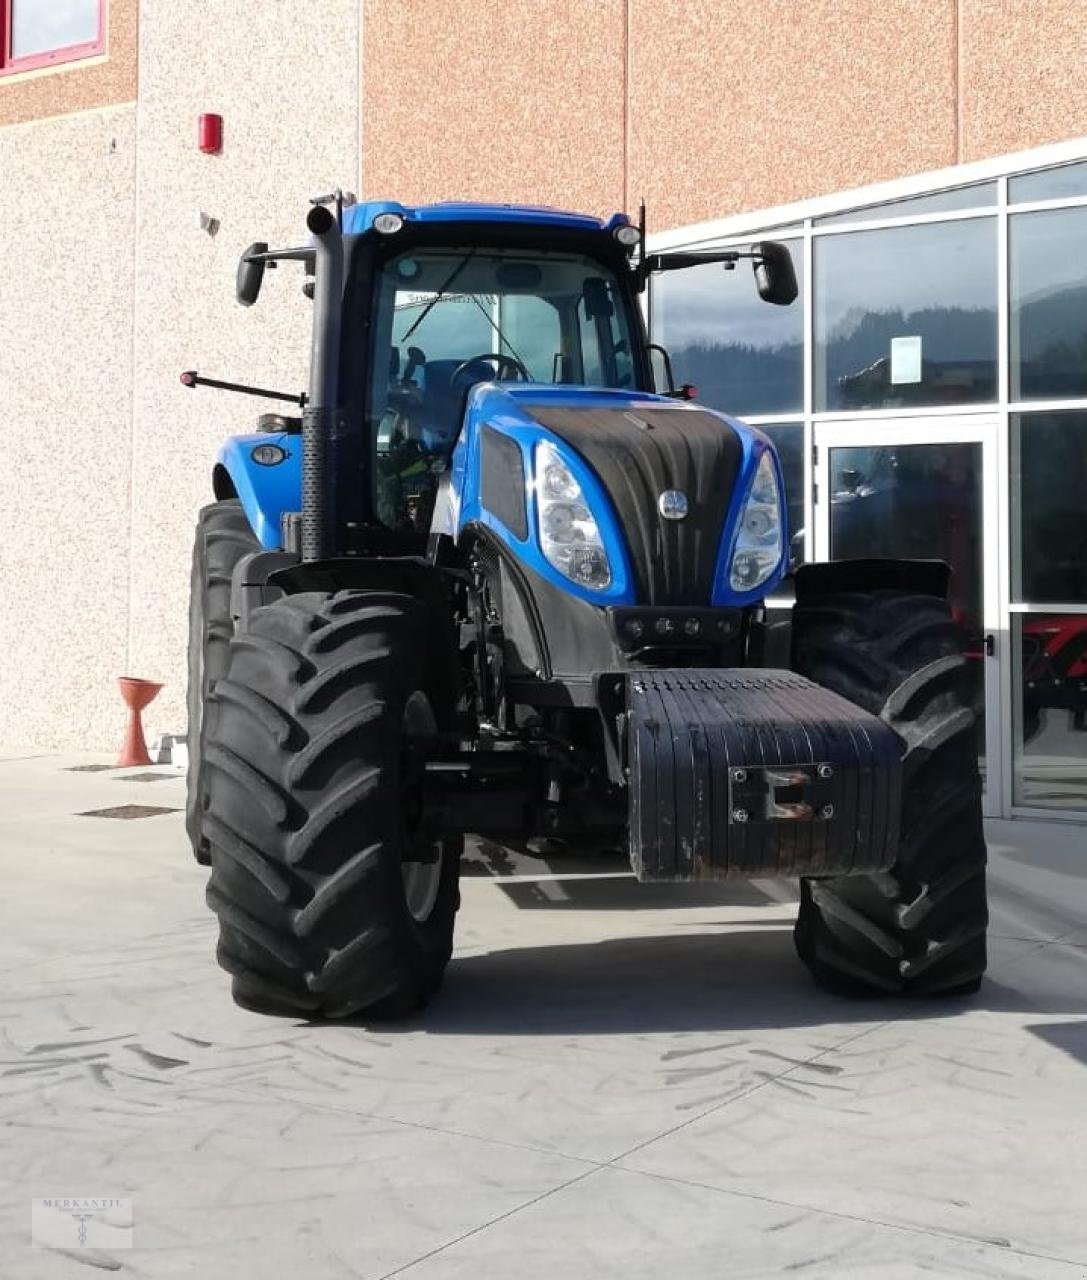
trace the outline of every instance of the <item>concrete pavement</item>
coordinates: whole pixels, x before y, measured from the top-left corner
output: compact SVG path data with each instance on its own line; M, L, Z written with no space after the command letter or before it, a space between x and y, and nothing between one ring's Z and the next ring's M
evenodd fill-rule
M850 1002L819 993L792 952L795 896L790 885L636 886L618 860L535 859L476 844L465 867L457 952L438 1003L409 1024L318 1026L239 1011L213 958L216 928L182 832L183 780L168 769L70 772L96 758L21 757L0 752L0 966L0 1276L17 1280L88 1275L88 1267L138 1277L410 1277L414 1280L651 1277L1087 1277L1087 838L1080 827L993 825L991 973L977 998L939 1003ZM37 1196L131 1196L135 1248L110 1251L30 1249L30 1198ZM76 815L128 804L171 811L127 820Z

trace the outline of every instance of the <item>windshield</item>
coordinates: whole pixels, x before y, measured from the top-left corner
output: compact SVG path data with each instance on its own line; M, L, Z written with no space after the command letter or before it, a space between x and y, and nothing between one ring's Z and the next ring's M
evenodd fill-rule
M392 527L428 528L436 485L461 428L467 393L475 383L487 380L629 388L636 384L626 297L609 267L595 259L575 253L466 248L457 250L420 248L387 260L376 281L369 413L375 450L376 505L379 518Z

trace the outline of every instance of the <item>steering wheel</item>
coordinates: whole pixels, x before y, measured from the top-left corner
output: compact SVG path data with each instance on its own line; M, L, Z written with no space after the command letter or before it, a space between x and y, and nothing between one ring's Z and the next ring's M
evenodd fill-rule
M528 382L532 380L527 370L520 360L514 357L497 352L484 352L462 361L454 370L450 378L451 385L460 380L473 364L480 362L494 363L495 368L495 380L518 380Z

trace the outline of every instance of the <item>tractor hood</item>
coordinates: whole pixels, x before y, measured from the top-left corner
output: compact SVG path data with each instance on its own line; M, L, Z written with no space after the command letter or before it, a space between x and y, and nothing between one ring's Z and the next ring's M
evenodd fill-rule
M749 603L727 588L727 569L742 506L762 454L773 449L764 435L722 414L691 403L641 392L611 391L562 386L484 383L476 386L469 397L464 433L454 459L454 490L458 491L457 466L469 467L468 452L474 442L476 462L469 468L486 474L489 461L478 441L497 432L517 442L521 452L519 475L508 474L501 493L525 490L525 508L514 532L532 543L535 530L533 450L540 438L549 439L590 473L585 489L614 568L611 590L594 594L566 580L560 585L600 604L624 602L673 606ZM749 597L761 598L781 580L784 564ZM460 527L475 513L461 511Z

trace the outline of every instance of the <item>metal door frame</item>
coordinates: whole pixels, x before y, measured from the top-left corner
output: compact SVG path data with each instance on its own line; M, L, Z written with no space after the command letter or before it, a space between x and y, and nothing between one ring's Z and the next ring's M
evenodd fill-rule
M999 500L999 414L971 414L896 418L821 420L814 421L813 477L814 559L829 560L830 540L830 450L839 447L871 447L889 445L979 444L982 451L982 620L985 636L994 638L994 650L984 661L986 776L984 811L986 817L1006 817L1010 801L1011 731L1010 701L1004 686L1010 688L1010 635L1004 616L1001 550L1006 543L1005 516Z

